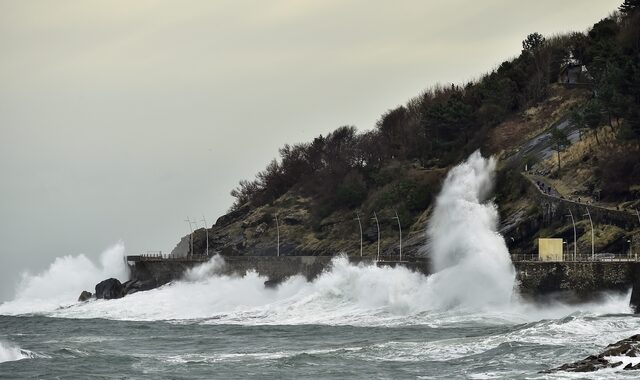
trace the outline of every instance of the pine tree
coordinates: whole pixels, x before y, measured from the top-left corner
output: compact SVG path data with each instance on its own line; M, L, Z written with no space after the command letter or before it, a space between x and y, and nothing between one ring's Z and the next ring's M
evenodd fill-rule
M571 143L566 133L562 130L556 127L551 131L551 138L553 149L557 151L558 165L558 171L561 171L560 152L564 151Z
M619 6L619 10L623 13L628 14L630 14L639 9L640 9L640 0L625 0L623 4Z

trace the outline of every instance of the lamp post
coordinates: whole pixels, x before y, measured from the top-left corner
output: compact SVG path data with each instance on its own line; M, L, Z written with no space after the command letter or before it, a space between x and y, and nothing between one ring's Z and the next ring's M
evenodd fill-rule
M571 218L573 226L574 236L574 244L573 242L574 248L574 256L573 258L575 262L577 258L577 244L576 246L577 236L575 222L573 215L570 209L569 210L569 215L566 216L569 216Z
M629 258L630 260L632 256L633 258L632 247L632 238L630 235L630 237L627 241L627 243L629 243Z
M377 231L377 256L376 261L379 261L380 253L380 231L379 222L377 216L377 215L374 210L374 217L371 219L374 219L376 221Z
M206 253L205 253L208 258L209 254L208 255L209 248L209 244L208 233L208 229L206 219L204 215L203 216L202 222L204 223L204 227L206 236Z
M356 210L356 220L358 221L360 233L360 257L364 256L363 255L363 233L362 229L361 220L358 212Z
M275 214L275 218L277 230L277 256L279 256L280 250L279 248L280 240L279 224L277 214Z
M402 261L402 232L400 220L396 210L394 209L395 216L394 219L396 219L398 224L399 232L399 261Z
M189 224L190 232L190 248L188 254L188 256L192 256L193 252L193 232L192 223L189 218L188 216L187 219L184 221L187 222Z
M587 212L584 216L588 216L590 222L591 228L591 244L592 262L595 258L594 239L594 229L592 220L588 207L585 208Z

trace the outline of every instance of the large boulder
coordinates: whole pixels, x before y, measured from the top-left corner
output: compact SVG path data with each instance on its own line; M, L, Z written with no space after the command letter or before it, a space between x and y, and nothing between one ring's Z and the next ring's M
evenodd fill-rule
M80 302L88 301L92 297L92 293L89 292L85 290L84 292L83 290L78 299L79 303Z
M127 295L135 293L139 291L145 291L153 289L158 287L159 283L153 279L145 281L137 280L129 280L123 284L123 294Z
M115 278L111 278L98 283L95 287L95 297L99 299L114 299L121 298L125 295L124 288L121 282Z
M541 372L546 373L550 373L562 371L569 372L592 372L603 369L610 368L622 368L625 370L640 370L640 363L636 364L630 363L623 367L624 362L620 360L623 358L637 358L640 354L640 334L639 334L609 345L604 351L597 355L591 355L577 362L565 364L559 367Z

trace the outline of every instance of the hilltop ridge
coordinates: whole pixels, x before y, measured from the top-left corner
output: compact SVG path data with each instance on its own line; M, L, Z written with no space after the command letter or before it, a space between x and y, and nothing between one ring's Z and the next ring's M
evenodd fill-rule
M434 199L447 170L476 149L499 158L495 198L501 214L501 229L512 254L535 253L534 239L540 236L554 236L572 239L573 231L563 217L548 218L537 197L530 194L540 180L560 198L573 198L617 211L640 209L640 12L635 1L626 1L621 11L599 21L586 33L575 33L547 38L535 32L525 38L521 54L476 81L460 85L435 86L402 105L387 111L379 119L374 129L360 133L352 126L343 126L306 144L286 145L280 149L280 160L274 160L252 180L243 180L232 193L236 200L229 213L219 218L209 230L194 231L192 251L189 235L183 237L173 255L204 254L208 234L210 251L226 255L276 255L278 234L280 255L332 255L342 252L360 255L359 217L363 228L363 255L377 255L378 233L373 215L380 221L380 247L382 255L397 255L399 250L399 223L403 233L403 252L409 256L424 255L426 225ZM625 252L623 240L636 234L639 226L598 224L599 251ZM579 220L579 247L586 250L585 221Z

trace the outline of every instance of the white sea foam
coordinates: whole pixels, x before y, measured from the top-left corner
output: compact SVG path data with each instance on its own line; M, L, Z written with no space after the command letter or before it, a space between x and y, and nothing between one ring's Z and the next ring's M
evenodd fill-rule
M84 255L58 257L47 269L40 273L34 274L26 272L22 274L22 278L17 287L16 295L13 300L0 304L0 314L20 314L44 312L50 311L62 306L74 304L82 290L93 291L95 284L109 277L114 277L124 281L128 278L128 269L124 261L124 244L120 242L104 251L100 258L100 265L96 265Z
M0 363L11 361L15 361L35 357L35 354L27 350L23 350L19 347L10 343L0 341Z
M166 320L216 324L272 324L403 325L453 326L470 323L484 325L518 324L547 319L556 319L571 315L581 322L595 314L628 313L629 296L613 296L605 302L572 306L559 304L543 307L529 305L512 297L515 275L504 241L496 231L497 213L495 204L487 199L490 193L495 163L476 152L465 162L451 170L438 197L428 231L430 248L437 274L425 276L402 267L380 267L373 265L352 265L343 257L335 257L330 268L310 283L301 276L291 277L275 288L265 288L264 283L267 279L251 272L242 277L219 275L225 261L220 257L186 272L184 279L150 291L136 293L117 300L78 303L74 302L81 289L89 289L106 277L122 275L121 258L124 252L121 244L105 252L102 268L98 268L83 256L59 258L47 271L35 276L27 275L16 300L0 305L0 314L14 314L40 312L52 316L74 318L104 318L124 320ZM571 324L554 320L550 329L570 328ZM59 289L50 289L51 284L58 284Z
M442 308L460 305L467 307L482 307L509 303L514 288L515 272L503 237L497 232L498 214L496 204L487 200L492 188L496 160L483 158L478 150L463 163L455 167L448 173L428 227L429 245L435 273L432 277L432 283L428 297L435 298Z

